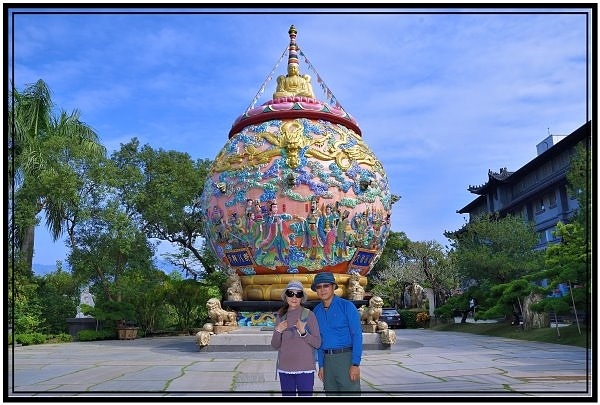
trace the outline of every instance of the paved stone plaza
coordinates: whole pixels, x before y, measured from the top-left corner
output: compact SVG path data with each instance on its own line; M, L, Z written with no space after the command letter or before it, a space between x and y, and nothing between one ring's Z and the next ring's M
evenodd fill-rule
M80 342L10 347L8 355L8 386L4 397L106 397L149 396L166 397L279 397L279 382L275 377L276 351L201 352L195 342L195 336L181 336L90 342ZM361 371L363 397L427 397L432 400L450 397L513 397L527 399L542 397L592 399L596 389L592 384L592 351L580 347L505 339L465 333L432 331L427 329L396 329L398 340L389 350L364 350ZM322 383L316 377L315 396L323 398Z

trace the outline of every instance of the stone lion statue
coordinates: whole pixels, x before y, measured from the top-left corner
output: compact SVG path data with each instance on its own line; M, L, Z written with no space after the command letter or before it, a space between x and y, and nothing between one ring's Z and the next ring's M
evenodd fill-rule
M219 300L215 298L211 298L207 301L206 306L208 310L208 314L213 321L215 326L216 325L220 326L225 325L237 325L237 320L236 322L237 314L232 311L227 311L222 309L221 304Z
M348 280L348 300L363 300L365 292L364 288L360 284L360 275L354 272Z
M387 323L383 321L377 321L377 326L376 330L379 331L384 331L388 329L389 327Z
M228 288L227 289L228 301L242 301L243 291L241 280L237 273L234 273L228 277L227 284Z
M376 325L382 312L382 308L384 304L383 299L378 296L373 296L369 301L369 306L365 307L364 305L359 308L361 319L361 323L367 324Z
M206 346L208 345L210 341L211 335L214 335L213 329L213 325L210 323L205 323L202 330L196 333L196 344L201 347Z
M386 329L380 332L381 343L390 345L396 343L397 339L396 333L394 331L389 329Z

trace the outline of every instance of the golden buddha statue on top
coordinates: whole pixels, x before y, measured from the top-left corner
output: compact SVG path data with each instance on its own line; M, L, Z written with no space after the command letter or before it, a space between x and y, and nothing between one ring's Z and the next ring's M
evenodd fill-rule
M308 74L300 75L299 72L299 66L295 63L288 63L288 74L279 76L277 79L277 87L275 93L273 94L273 98L300 96L314 98L312 86L310 82L311 78Z
M310 82L311 78L308 74L301 75L299 72L299 67L297 53L298 48L297 48L295 40L297 32L293 24L288 32L290 36L289 53L287 72L287 75L281 75L277 77L277 88L273 95L273 99L284 97L289 97L300 96L314 98L312 86Z

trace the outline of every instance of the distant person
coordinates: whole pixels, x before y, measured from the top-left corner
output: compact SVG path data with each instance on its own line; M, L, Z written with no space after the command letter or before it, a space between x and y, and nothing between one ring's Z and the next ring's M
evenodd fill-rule
M298 281L290 281L281 296L284 303L277 313L276 322L270 345L278 350L277 369L281 388L282 396L313 396L315 373L315 349L321 345L321 337L318 322L313 312L303 306L306 300L302 284Z
M317 350L319 367L318 376L323 382L326 395L344 394L348 395L360 395L360 365L362 354L362 329L359 312L352 302L335 295L334 291L338 287L333 274L329 272L323 272L316 275L311 286L312 291L316 291L321 301L314 309L314 313L318 321L322 340L321 347Z
M472 313L473 317L475 317L475 310L477 306L477 300L473 297L471 297L469 301L469 308L463 312L463 316L461 320L461 323L465 323L469 313Z
M521 322L522 316L518 307L514 304L513 305L513 318L512 325L521 325Z

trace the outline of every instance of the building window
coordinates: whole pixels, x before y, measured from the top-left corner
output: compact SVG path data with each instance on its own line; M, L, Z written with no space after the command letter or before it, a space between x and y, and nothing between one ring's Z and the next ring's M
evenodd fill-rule
M536 213L541 213L545 211L544 201L542 197L536 204Z
M525 221L529 220L528 219L527 208L527 206L523 206L521 209L520 213L520 217Z
M549 207L552 208L556 207L557 203L556 193L554 192L553 192L548 195L549 205Z

